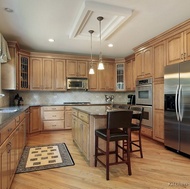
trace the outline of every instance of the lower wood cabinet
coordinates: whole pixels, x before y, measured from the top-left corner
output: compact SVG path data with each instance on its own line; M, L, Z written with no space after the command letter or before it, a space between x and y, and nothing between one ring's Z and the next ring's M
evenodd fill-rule
M153 136L153 132L152 128L145 126L142 125L141 131L142 135L152 138Z
M71 129L72 127L72 106L65 106L65 129Z
M7 124L1 131L1 137L3 134L3 140L1 140L0 153L0 189L9 189L10 187L15 174L15 172L24 148L26 143L26 139L25 141L26 136L25 113L23 113L17 117ZM6 133L10 132L8 135ZM13 128L12 130L9 128ZM8 132L3 132L6 131Z
M30 107L30 121L29 132L30 134L40 132L42 131L41 115L41 107L39 106L34 106Z
M65 107L63 106L44 106L43 108L42 106L43 122L43 130L61 130L65 128L64 126L65 124Z

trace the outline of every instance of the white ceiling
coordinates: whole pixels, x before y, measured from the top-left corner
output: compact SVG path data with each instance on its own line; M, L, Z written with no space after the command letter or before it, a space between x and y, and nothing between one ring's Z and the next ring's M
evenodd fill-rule
M87 30L93 29L94 30L92 47L93 55L98 55L100 50L99 45L99 23L96 16L103 16L104 20L101 22L102 30L102 51L103 57L120 58L125 57L133 53L133 48L184 21L190 18L190 0L106 0L36 0L0 0L0 31L4 36L6 40L16 40L22 48L33 51L48 52L70 53L85 54L90 54L90 35ZM4 8L14 9L12 13L5 12ZM56 42L52 43L47 42L49 38L53 38ZM114 46L110 49L107 45L112 42Z

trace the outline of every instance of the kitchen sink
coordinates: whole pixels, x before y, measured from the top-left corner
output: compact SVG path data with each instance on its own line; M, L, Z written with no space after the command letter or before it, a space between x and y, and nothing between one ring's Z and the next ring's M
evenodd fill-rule
M17 112L19 109L16 107L7 107L5 108L0 108L0 113L10 113Z

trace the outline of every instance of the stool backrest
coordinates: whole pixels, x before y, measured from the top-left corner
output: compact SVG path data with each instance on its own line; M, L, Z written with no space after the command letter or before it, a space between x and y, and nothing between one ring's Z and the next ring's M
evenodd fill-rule
M134 120L135 119L139 121L135 123L138 124L140 127L141 125L141 124L143 117L144 107L140 106L132 106L131 105L130 110L138 112L135 114L134 112L132 119Z
M126 128L125 129L131 126L132 117L133 113L133 111L129 110L123 110L121 111L113 111L107 112L107 129Z

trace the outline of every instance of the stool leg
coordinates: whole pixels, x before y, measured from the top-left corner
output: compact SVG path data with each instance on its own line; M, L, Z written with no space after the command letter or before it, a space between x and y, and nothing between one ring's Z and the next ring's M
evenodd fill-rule
M106 141L106 180L109 180L109 141Z

